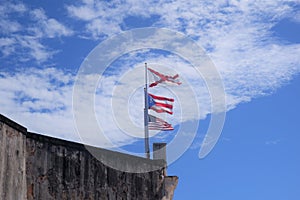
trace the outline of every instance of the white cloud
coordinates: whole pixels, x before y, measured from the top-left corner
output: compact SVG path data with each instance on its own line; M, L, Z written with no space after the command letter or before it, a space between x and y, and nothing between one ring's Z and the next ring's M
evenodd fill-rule
M125 6L121 11L119 8L114 8L114 6L110 7L111 3L103 1L83 1L82 5L77 6L71 5L66 7L70 16L88 22L86 25L86 31L82 32L86 33L96 39L105 35L109 35L120 32L121 30L119 26L123 19L122 18Z
M197 43L204 47L214 62L223 79L226 92L226 101L228 110L235 108L239 103L252 101L250 100L254 98L270 94L293 78L294 75L300 72L300 44L292 44L288 45L279 41L274 37L271 29L281 20L292 16L292 13L296 13L294 6L298 1L221 1L178 1L149 1L136 3L136 1L114 2L102 2L86 1L79 5L73 5L67 6L70 16L81 20L85 23L87 28L83 33L87 31L92 38L95 38L120 32L128 16L144 17L154 15L158 15L157 21L153 22L153 26L168 28L182 32L195 39ZM163 56L154 60L159 63L171 63ZM210 113L210 110L205 105L205 114ZM112 28L108 30L103 27ZM164 62L165 58L169 62Z
M79 21L85 25L76 29L76 33L95 39L118 33L124 28L125 19L130 16L145 18L155 15L159 16L152 25L158 27L165 27L182 32L195 39L198 44L204 47L214 62L223 79L226 92L227 110L234 109L240 102L249 102L253 98L269 94L273 92L291 79L300 71L300 44L288 44L282 43L273 37L271 30L280 20L292 17L296 12L292 4L299 1L239 1L235 0L227 1L138 1L134 0L122 1L98 1L86 0L79 4L66 6L66 11L75 22ZM8 98L1 100L1 105L5 105L1 112L17 118L24 122L30 129L54 135L72 132L74 128L71 112L71 95L72 87L68 82L73 77L59 70L51 69L47 76L41 74L45 72L30 68L29 72L19 72L14 75L10 74L1 74L0 79L2 84L1 93ZM0 26L2 30L2 35L0 41L1 51L4 56L18 54L18 49L28 50L28 58L33 58L38 61L44 61L50 58L56 52L43 44L43 39L70 36L74 35L74 31L64 25L57 19L48 17L45 10L39 8L30 10L23 4L6 3L0 6ZM173 56L160 56L148 54L147 62L168 66L172 66L174 70L182 71L182 76L187 77L187 81L199 91L196 97L201 104L200 116L188 116L187 120L198 118L202 119L211 112L209 96L205 84L191 71L181 69L188 64ZM105 86L102 92L97 94L101 102L100 106L109 101L113 87L121 76L112 75L103 79ZM132 141L128 136L117 136L119 129L112 123L114 118L100 118L100 123L106 124L106 128L113 133L111 137L121 144L125 141ZM140 113L138 109L143 104L136 99L128 104L127 99L117 99L120 105L136 106L130 114L132 120L137 126L141 126ZM25 15L34 23L24 24L17 20L6 17L15 13L19 15ZM129 66L134 66L136 60L132 59L136 55L132 54L131 58L123 61ZM111 107L96 107L103 113L111 112ZM131 84L139 85L141 80L137 78L133 80ZM172 122L179 124L180 120L175 117ZM21 103L16 100L19 96L24 97ZM52 129L48 124L55 124L59 125ZM47 77L50 73L54 76L53 80ZM53 112L41 112L49 109ZM127 84L120 86L126 89ZM300 17L295 15L295 21ZM39 120L41 124L33 123ZM57 85L54 80L61 83ZM141 57L137 62L142 62ZM182 94L187 90L182 89ZM63 121L67 123L58 123Z
M22 27L20 23L14 21L10 21L5 19L0 19L0 29L2 33L7 34L11 34L15 32L20 31Z
M71 36L73 33L73 31L65 26L54 18L49 18L45 13L44 9L35 9L31 10L27 8L24 4L20 3L16 3L4 2L0 7L0 18L0 30L1 36L0 41L1 51L4 57L6 57L14 54L14 57L20 57L20 60L28 60L32 59L41 62L45 61L51 58L54 53L56 53L56 50L52 50L44 44L44 39L51 38L66 36ZM28 52L27 54L23 54L24 51ZM24 19L27 20L25 24Z
M264 143L267 145L276 145L282 141L278 139L274 140L269 140Z
M114 23L109 20L105 19L94 19L93 21L86 26L87 30L87 31L92 33L92 37L94 38L98 38L99 36L110 35L120 32L121 30L118 25L117 23Z
M13 38L0 38L0 43L1 51L4 56L7 56L11 54L15 49L14 44L15 46L16 40Z
M290 18L291 18L291 20L297 23L300 23L300 12L294 12Z
M149 6L147 2L134 1L130 1L123 3L120 1L111 2L103 1L82 1L81 5L68 5L67 9L70 16L83 21L86 22L85 30L82 32L94 39L98 39L104 36L109 36L118 33L122 30L121 26L125 18L130 15L145 16L149 16L150 11L144 12L146 7Z
M26 57L25 55L25 59L29 59L32 58L40 62L45 61L50 58L52 57L52 56L55 52L50 50L39 41L36 37L28 36L16 36L16 38L18 42L16 46L13 48L18 49L20 44L21 48L28 49L30 49ZM14 53L16 52L11 52Z
M21 123L31 131L37 132L42 134L51 135L56 137L67 138L70 140L78 140L78 138L75 134L75 128L72 115L72 99L73 75L54 68L41 69L33 68L27 68L14 73L2 72L0 74L0 93L3 98L0 99L1 106L0 111L3 114Z
M73 31L66 27L55 19L53 18L48 18L46 15L44 10L42 9L36 9L30 12L30 14L34 17L33 18L37 23L38 24L34 24L29 30L33 31L35 36L43 38L44 37L52 38L57 37L65 36L69 36L73 34Z
M93 5L93 4L88 3L84 5L86 6L75 6L71 5L67 7L67 9L71 16L75 17L82 20L86 20L87 21L92 20L96 18L100 15L101 15L100 12L98 14L96 11Z

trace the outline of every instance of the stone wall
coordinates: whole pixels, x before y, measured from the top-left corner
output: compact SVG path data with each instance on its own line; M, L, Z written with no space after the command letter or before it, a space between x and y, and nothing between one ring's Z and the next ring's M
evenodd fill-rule
M151 160L98 148L90 147L88 152L84 145L29 132L23 127L1 115L0 116L0 143L1 147L0 158L0 199L15 200L22 199L26 199L30 200L35 199L72 199L76 200L89 199L122 199L126 200L137 199L172 199L173 194L177 184L178 177L164 177L165 162L162 160ZM132 173L116 170L105 165L97 159L90 153L92 148L101 158L110 159L113 164L123 166L125 170L139 171L142 167L147 168L149 172L137 173Z
M26 199L26 185L25 162L25 156L26 140L25 133L28 131L23 127L0 115L0 177L0 200L19 200Z

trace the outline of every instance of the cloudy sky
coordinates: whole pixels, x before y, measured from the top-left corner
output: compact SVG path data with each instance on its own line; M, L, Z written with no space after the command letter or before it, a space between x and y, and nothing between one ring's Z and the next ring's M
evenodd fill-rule
M171 75L179 73L183 82L182 86L169 89L164 87L153 89L152 93L157 93L175 98L174 116L164 115L160 116L175 125L175 132L153 134L151 141L169 142L175 139L181 127L198 126L193 134L183 128L183 136L193 139L191 144L181 158L170 165L169 172L180 176L179 183L175 199L194 199L198 198L213 199L295 199L299 198L300 161L296 154L299 150L299 114L300 56L300 4L299 0L245 1L231 0L203 1L139 1L135 0L97 1L88 0L78 1L8 1L0 0L0 113L27 127L29 131L71 140L105 147L107 143L94 134L82 136L74 110L74 90L74 85L81 81L89 88L83 92L93 92L94 113L98 124L110 142L134 153L143 153L143 66L146 61L149 66ZM96 72L90 74L85 72L84 66L88 65L92 55L101 44L125 33L147 27L152 27L158 30L167 30L192 40L199 46L199 51L209 62L209 66L217 71L223 87L225 106L220 109L214 109L211 90L205 73L195 73L195 67L187 57L162 49L142 49L118 55L109 66L93 66ZM213 151L201 161L198 157L199 150L206 147L207 143L202 144L211 120L216 113L223 112L226 116L221 136ZM87 119L82 129L90 127L85 113L79 112L82 120ZM159 42L169 41L170 37L161 37ZM105 52L97 52L99 57L105 57ZM191 109L189 105L196 105L197 109ZM91 103L82 99L81 104ZM106 50L116 53L113 48ZM102 74L98 68L105 69ZM190 94L189 99L183 94ZM128 124L124 125L124 119Z

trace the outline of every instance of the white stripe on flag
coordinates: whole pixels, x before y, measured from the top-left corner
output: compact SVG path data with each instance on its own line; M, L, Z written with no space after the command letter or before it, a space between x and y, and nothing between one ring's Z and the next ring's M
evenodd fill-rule
M150 115L149 116L149 122L148 124L149 130L164 130L162 131L170 130L174 130L172 126L172 125L161 119L157 117Z
M172 112L174 99L170 98L163 97L154 95L149 93L149 108L159 113L166 112L170 114L174 113Z

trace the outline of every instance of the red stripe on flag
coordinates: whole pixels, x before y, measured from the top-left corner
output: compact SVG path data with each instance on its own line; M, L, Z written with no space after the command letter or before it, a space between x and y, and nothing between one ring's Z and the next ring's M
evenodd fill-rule
M169 102L174 102L174 99L172 98L170 98L158 96L148 93L153 99L162 100L171 101Z
M156 102L155 105L158 106L167 108L172 109L173 107L173 105L160 103Z
M170 130L174 130L174 129L171 124L170 124L163 120L157 117L150 115L149 116L149 121L148 126L149 130L160 130L165 131Z
M172 111L166 110L159 108L158 108L154 106L149 109L151 109L158 113L167 113L172 115L174 113Z

